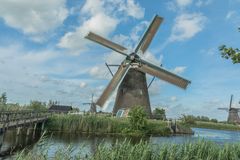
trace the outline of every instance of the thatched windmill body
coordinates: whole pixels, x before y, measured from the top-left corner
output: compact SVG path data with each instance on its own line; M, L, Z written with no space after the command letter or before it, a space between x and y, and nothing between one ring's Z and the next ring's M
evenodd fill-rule
M146 73L168 82L181 88L186 89L190 81L187 80L179 76L149 62L141 58L149 46L163 19L156 15L146 31L143 36L136 48L132 51L122 46L104 38L94 33L90 32L85 38L86 38L104 46L113 50L125 56L126 57L121 64L108 85L96 103L98 106L103 107L106 102L116 89L118 89L114 107L113 110L114 115L118 110L123 108L128 109L134 106L139 105L145 107L146 113L151 117L151 110L146 77Z
M229 108L217 108L220 110L224 110L228 112L229 114L228 113L228 117L227 121L230 123L240 123L240 119L238 113L240 110L240 108L234 108L232 107L233 95L231 95L230 101Z

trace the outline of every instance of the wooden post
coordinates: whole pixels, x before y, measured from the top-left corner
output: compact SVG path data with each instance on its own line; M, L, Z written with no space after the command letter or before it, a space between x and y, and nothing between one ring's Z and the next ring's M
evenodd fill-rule
M29 136L30 132L30 125L27 129L27 136Z
M41 131L45 130L44 129L45 123L45 121L42 122Z
M0 151L1 153L1 148L3 144L4 138L4 133L0 135Z
M19 136L20 132L22 127L17 127L17 136Z
M34 125L32 138L36 137L35 136L36 129L37 125L37 121Z

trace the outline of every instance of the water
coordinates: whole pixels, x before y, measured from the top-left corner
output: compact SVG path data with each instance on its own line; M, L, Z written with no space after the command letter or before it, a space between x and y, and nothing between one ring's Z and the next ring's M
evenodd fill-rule
M212 141L221 145L225 144L226 143L239 143L240 141L240 131L235 131L217 130L212 129L196 128L192 128L195 134L193 135L178 136L164 137L151 137L150 139L150 143L155 144L172 143L181 144L181 143L197 141L200 139L203 139L208 141Z
M85 154L90 153L95 153L96 147L99 143L103 142L110 145L117 141L122 141L126 138L122 137L98 136L91 136L75 134L68 134L59 132L59 133L50 134L46 135L44 142L44 147L47 148L49 158L53 156L58 149L62 147L72 146L73 150L73 153L81 150L81 153ZM144 139L152 144L156 144L159 145L167 143L174 143L181 144L181 143L197 141L200 139L203 139L215 142L221 145L225 143L235 143L240 142L240 131L229 131L209 129L196 128L192 128L195 133L194 135L175 136L165 137L151 137ZM34 136L30 135L22 134L17 138L16 135L16 131L8 131L4 139L3 144L0 151L0 156L9 155L13 151L18 151L22 150L26 146L31 149L40 150L42 146L35 144L41 135L39 133ZM132 143L136 143L140 141L140 139L131 139Z

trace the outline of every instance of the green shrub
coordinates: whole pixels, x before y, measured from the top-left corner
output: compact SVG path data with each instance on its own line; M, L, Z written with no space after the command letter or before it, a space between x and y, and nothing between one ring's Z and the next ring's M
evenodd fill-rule
M147 121L147 116L145 111L143 107L139 106L136 106L134 107L130 110L128 116L129 114L129 119L130 125L132 130L138 130L142 131L146 129Z
M182 115L181 119L183 123L191 125L196 123L195 118L194 116L190 115Z

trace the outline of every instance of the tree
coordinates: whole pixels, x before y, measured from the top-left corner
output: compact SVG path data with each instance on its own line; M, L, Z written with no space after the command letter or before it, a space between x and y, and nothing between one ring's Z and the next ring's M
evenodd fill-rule
M227 59L231 59L234 64L236 63L240 63L240 49L236 48L235 49L231 47L227 47L226 45L221 45L219 48L222 57ZM237 29L240 31L240 28Z
M47 110L46 103L38 101L31 101L29 106L27 106L27 108L35 111L42 111Z
M0 98L0 102L2 105L6 105L7 101L7 95L5 91L4 94L3 92Z
M146 112L142 106L136 106L134 107L130 110L128 114L129 116L130 123L131 129L136 130L144 130L146 126L147 122L147 116Z
M162 120L166 120L166 116L165 111L163 108L155 108L154 112L153 110L153 115L155 119Z
M196 118L192 115L185 115L183 114L181 118L179 119L181 119L183 123L188 124L195 124L196 120Z

